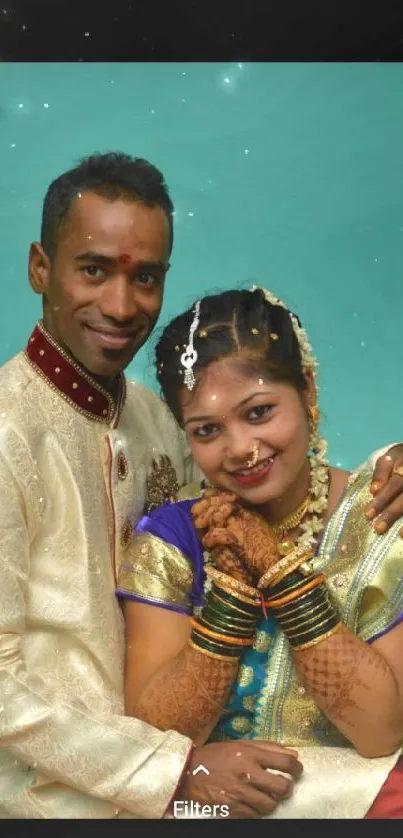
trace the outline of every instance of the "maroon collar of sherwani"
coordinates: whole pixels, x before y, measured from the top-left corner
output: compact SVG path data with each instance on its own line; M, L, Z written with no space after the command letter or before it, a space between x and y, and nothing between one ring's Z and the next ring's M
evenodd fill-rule
M116 426L125 402L126 392L125 376L121 373L118 402L112 396L93 379L86 370L82 367L63 349L56 342L46 330L41 320L36 326L29 339L25 352L26 357L30 364L43 379L79 412L88 418L97 421Z

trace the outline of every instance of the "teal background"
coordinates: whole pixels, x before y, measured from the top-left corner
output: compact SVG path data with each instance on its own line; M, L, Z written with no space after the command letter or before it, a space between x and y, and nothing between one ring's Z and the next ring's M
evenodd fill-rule
M83 155L95 151L120 150L148 158L163 170L176 205L176 240L160 325L204 292L253 283L265 284L301 316L321 365L320 398L332 461L351 468L379 446L403 438L403 289L401 272L403 240L403 64L219 64L215 63L163 64L26 64L0 64L0 138L2 154L0 189L1 255L0 364L21 349L40 313L40 301L28 288L26 267L29 242L39 236L42 201L49 182ZM128 372L154 387L149 346L141 351Z

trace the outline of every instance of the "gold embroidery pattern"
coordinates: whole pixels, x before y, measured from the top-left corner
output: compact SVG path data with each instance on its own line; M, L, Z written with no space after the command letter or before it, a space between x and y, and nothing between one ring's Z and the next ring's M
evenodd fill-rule
M238 733L242 733L245 734L250 732L252 727L251 722L243 716L235 716L230 723L231 727Z
M249 696L245 696L242 700L242 704L245 709L250 712L253 712L255 707L257 695L251 695Z
M179 488L176 472L168 455L161 455L158 462L154 459L152 462L152 469L151 474L147 477L146 504L145 512L148 513L160 506L167 501L172 502L176 502Z
M156 536L146 533L135 533L130 548L130 560L123 563L120 568L117 588L117 592L123 595L132 595L156 604L161 603L191 611L190 595L192 588L193 574L190 562L176 547L168 544Z
M253 681L254 677L254 671L252 667L245 665L241 665L239 670L238 679L237 679L241 687L246 687L250 685Z
M256 632L255 640L253 646L256 651L262 653L267 652L271 643L272 639L266 631L260 630Z
M403 609L403 582L401 570L403 559L403 544L398 534L402 521L395 522L389 533L381 538L375 534L363 514L370 498L368 487L372 474L364 471L348 487L339 506L327 525L315 564L315 570L326 574L332 595L341 613L343 622L365 640L383 630ZM348 747L348 742L316 707L311 697L301 689L303 685L294 667L290 647L278 631L273 639L269 670L257 702L254 727L254 734L263 739L271 739L299 747L321 743ZM348 555L344 545L348 541Z

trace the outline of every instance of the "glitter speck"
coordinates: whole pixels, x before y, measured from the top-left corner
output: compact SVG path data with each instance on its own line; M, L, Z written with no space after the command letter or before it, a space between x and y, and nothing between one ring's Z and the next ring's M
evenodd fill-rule
M211 399L212 401L216 400L217 396L216 395L212 395Z
M224 79L224 83L226 84L230 84L230 79L229 77L225 77Z
M245 150L244 148L244 153L246 156L250 154L248 153L250 153L248 148L246 148Z
M362 340L360 344L362 348L365 348L365 341Z
M18 108L21 109L24 107L22 103L19 103Z
M90 37L90 32L85 32L84 35L84 37Z
M242 63L238 63L238 67L239 69L243 69L243 65Z
M111 79L110 84L114 85L116 83L114 82L116 81L112 80Z
M7 413L6 412L2 412L1 414L1 418L5 418L7 415Z
M15 148L16 146L15 142L14 144L13 142L11 145L11 148Z
M151 109L151 114L155 115L153 114L155 114L155 110L153 109Z
M193 217L194 215L194 213L192 212L190 212L188 213L189 217Z
M353 315L354 318L358 318L358 313L354 312Z
M79 192L77 193L77 197L81 199L82 198L82 194L83 193Z
M185 103L186 101L185 97L184 99L183 97L181 100L182 103Z
M182 74L182 76L186 76L186 71L183 71Z
M27 26L26 25L22 25L22 30L25 31L27 30Z
M50 108L49 107L49 104L48 103L44 103L43 107L46 109Z

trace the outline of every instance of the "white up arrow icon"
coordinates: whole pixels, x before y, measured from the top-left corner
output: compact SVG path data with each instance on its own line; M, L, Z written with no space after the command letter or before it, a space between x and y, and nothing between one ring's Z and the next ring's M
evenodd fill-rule
M207 775L211 774L210 773L206 767L202 764L200 764L196 769L192 771L192 774L195 775L199 773L199 772L203 772Z

